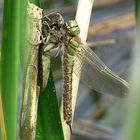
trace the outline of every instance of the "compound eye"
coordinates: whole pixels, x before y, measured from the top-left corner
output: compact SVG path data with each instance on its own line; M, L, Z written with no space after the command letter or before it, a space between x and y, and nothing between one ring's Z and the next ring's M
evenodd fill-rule
M59 27L60 25L60 27L64 25L64 19L60 13L57 13L56 16L57 21L58 25Z
M80 33L80 29L76 21L75 20L72 20L68 21L68 23L69 31L70 35L75 36L79 34Z

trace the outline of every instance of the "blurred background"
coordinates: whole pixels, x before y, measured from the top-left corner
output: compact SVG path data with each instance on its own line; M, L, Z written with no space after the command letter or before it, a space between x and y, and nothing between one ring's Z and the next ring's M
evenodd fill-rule
M133 50L135 49L135 28L134 9L133 0L95 0L92 12L91 20L89 29L87 43L92 47L94 52L100 57L107 66L125 80L129 81L129 75L131 68ZM127 103L127 99L116 98L112 96L108 95L101 95L94 91L89 89L85 84L80 83L77 101L75 113L74 118L72 140L117 140L121 138L122 131L127 110L126 103ZM42 6L45 10L46 14L51 12L56 11L60 12L64 17L66 21L75 18L77 4L79 0L60 0L59 2L55 0L42 0ZM60 101L63 92L62 83L63 85L62 75L61 58L57 57L58 58L52 59L52 68L55 81L56 89L59 101ZM101 42L97 45L95 45L96 40Z
M131 62L132 54L135 44L135 28L134 9L133 0L114 0L116 1L108 0L95 0L89 30L88 36L87 43L90 43L90 46L93 47L94 52L100 57L107 66L125 80L129 80L129 73L131 69ZM109 95L101 95L94 91L89 89L87 86L80 83L77 101L74 119L73 128L72 140L115 140L120 139L122 131L124 121L127 110L126 104L127 100L123 99L116 98ZM42 7L46 10L46 14L54 11L58 11L64 16L66 21L70 19L74 19L75 17L77 2L77 0L63 0L59 1L51 0L43 0L42 3ZM58 58L52 60L52 68L58 97L60 100L63 92L62 83L63 85L62 75L61 58L57 57ZM92 45L92 42L101 41L101 42L105 40L110 40L108 44Z
M91 20L89 29L87 42L93 50L111 70L127 81L129 81L129 75L131 68L133 53L135 49L135 26L134 9L134 5L132 0L95 0L94 6L92 12ZM124 125L124 121L127 114L127 99L116 98L110 95L102 95L94 91L89 89L85 84L80 83L77 101L74 119L73 126L72 140L117 140L121 138L122 130ZM60 12L64 17L66 21L75 18L77 4L79 0L42 0L41 7L45 10L46 14L51 12L56 11ZM62 72L61 59L62 58L58 57L52 60L52 66L53 74L55 81L56 88L59 104L60 104L61 97L63 92L62 83L63 85ZM3 2L0 0L0 28L2 31L2 8Z
M132 0L95 0L92 12L91 20L89 29L87 42L93 49L93 50L111 70L118 74L119 76L128 81L129 79L129 74L131 70L131 67L133 52L135 48L135 26L134 9L134 5ZM85 84L80 83L77 101L75 113L74 118L72 140L117 140L121 138L122 131L124 124L125 118L127 114L127 99L116 98L110 95L101 95L94 91L89 89ZM59 2L55 0L42 0L42 6L45 10L46 14L51 12L56 11L60 12L64 17L66 21L75 18L76 8L78 0L60 0ZM58 58L52 59L52 68L59 101L60 100L63 92L62 83L63 85L62 75L61 58L57 57ZM100 42L96 46L94 42Z

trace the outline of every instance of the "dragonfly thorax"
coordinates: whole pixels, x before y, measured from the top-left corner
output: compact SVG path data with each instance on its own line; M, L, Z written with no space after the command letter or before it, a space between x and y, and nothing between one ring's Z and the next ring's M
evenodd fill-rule
M46 22L47 22L50 27L53 26L62 27L64 24L64 19L61 14L57 12L52 12L54 13L51 13L44 17Z
M80 33L80 29L76 21L77 20L71 20L66 23L67 33L69 33L70 36L75 36L79 34Z

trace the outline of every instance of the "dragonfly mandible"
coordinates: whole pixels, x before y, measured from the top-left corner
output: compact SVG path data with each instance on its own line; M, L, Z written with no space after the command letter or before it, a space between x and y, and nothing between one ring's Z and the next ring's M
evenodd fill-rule
M83 44L82 43L79 36L80 30L76 21L75 20L71 20L66 23L62 24L59 26L60 30L59 35L62 38L59 38L58 47L64 48L63 49L63 57L62 55L63 61L63 66L64 82L63 86L64 90L63 95L63 105L64 119L66 122L70 127L71 129L72 115L72 73L74 73L85 83L92 89L93 89L100 93L105 94L110 94L117 97L127 97L128 93L129 85L126 81L121 78L109 69L91 49L87 46ZM49 55L49 49L48 52L43 52Z

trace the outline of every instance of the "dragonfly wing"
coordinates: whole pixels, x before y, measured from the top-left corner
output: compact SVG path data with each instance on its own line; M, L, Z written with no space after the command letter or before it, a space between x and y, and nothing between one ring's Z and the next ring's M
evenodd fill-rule
M125 97L127 96L127 92L129 88L129 84L124 80L122 79L108 68L93 51L88 47L83 45L79 45L79 48L76 54L74 66L74 73L85 83L91 88L95 90L100 93L105 94L110 94L114 96L121 97Z

